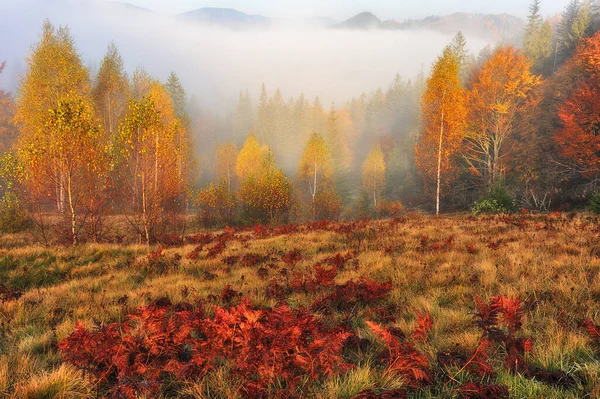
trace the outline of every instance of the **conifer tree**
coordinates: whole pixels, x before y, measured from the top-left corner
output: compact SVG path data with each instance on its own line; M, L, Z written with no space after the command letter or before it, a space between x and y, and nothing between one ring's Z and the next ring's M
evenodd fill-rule
M252 130L254 121L253 116L252 102L248 91L244 92L240 90L238 103L232 123L233 137L239 139L247 136L250 131Z
M525 53L532 63L535 72L542 73L545 65L552 54L552 40L553 32L549 21L544 21L540 12L541 0L534 0L530 6L530 13L525 31L523 42Z

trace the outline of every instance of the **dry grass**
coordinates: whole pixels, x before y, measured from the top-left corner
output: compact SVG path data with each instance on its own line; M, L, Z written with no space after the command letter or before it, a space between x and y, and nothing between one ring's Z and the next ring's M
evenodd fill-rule
M294 248L302 253L303 259L296 267L297 271L308 270L319 260L339 252L358 250L357 257L337 276L337 284L363 276L393 283L393 290L388 302L399 310L397 327L407 330L414 326L414 313L429 311L435 321L427 351L435 368L437 353L457 346L475 348L479 336L472 324L473 296L518 295L528 304L524 328L526 334L534 337L535 348L527 360L532 364L551 370L561 370L577 379L577 386L565 390L504 372L497 379L510 388L511 397L552 398L596 397L600 391L600 356L578 324L586 317L600 323L600 224L586 215L517 216L512 218L497 216L476 218L461 216L435 218L412 214L404 221L392 227L390 221L373 222L358 231L346 234L329 231L319 231L228 243L226 251L215 259L207 259L205 249L195 261L184 257L196 247L192 245L165 250L166 257L182 254L183 260L170 262L166 269L155 270L149 265L145 246L87 245L76 248L46 248L19 245L25 240L14 236L0 238L1 243L10 243L0 254L0 282L24 292L18 300L0 302L0 397L31 398L86 398L93 393L92 385L75 370L63 364L55 344L69 334L78 320L88 324L119 320L132 309L166 295L173 302L193 302L218 293L228 284L261 306L274 306L276 301L265 296L265 289L272 278L283 279L281 256ZM317 398L348 398L365 388L394 389L403 383L369 364L368 353L359 366L346 375L335 377L306 395ZM227 377L227 370L222 369L181 389L181 397L208 398L240 398L237 382ZM256 266L224 265L221 258L245 253L271 254L275 263L266 279L259 277ZM300 293L291 295L287 300L292 307L310 306L316 295ZM417 397L454 397L442 386L434 386L413 395ZM363 321L354 320L357 332L367 334ZM452 236L452 243L443 247Z

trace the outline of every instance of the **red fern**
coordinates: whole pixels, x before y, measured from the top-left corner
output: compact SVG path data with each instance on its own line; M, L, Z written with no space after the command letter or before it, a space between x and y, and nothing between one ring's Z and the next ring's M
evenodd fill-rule
M429 313L422 314L417 314L417 325L412 335L413 339L420 341L427 342L427 337L429 333L433 327L433 319Z
M376 336L384 342L389 352L382 357L382 361L386 363L391 371L399 373L406 381L409 387L416 388L426 383L431 382L431 376L428 359L425 355L417 350L412 343L404 339L400 338L390 330L370 321L366 321L366 323Z

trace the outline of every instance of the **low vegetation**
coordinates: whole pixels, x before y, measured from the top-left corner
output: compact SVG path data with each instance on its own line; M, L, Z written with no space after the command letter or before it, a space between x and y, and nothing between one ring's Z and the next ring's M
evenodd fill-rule
M23 235L4 235L1 240L0 277L0 396L19 398L157 398L519 398L591 398L600 396L600 254L598 218L584 214L535 215L524 212L515 215L449 216L435 218L415 213L390 220L343 223L320 222L274 228L261 226L187 235L184 242L149 249L146 245L87 244L76 247L45 248L31 245Z

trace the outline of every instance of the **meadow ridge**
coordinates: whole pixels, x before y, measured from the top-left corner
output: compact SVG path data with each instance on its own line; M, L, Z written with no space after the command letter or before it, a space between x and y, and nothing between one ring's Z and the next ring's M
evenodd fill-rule
M0 267L0 396L10 398L158 398L592 398L600 396L600 331L593 323L600 324L600 250L598 217L585 214L501 215L475 217L461 214L436 218L415 213L389 220L342 223L321 222L272 228L261 226L186 235L185 242L168 247L104 244L49 248L30 245L17 235L1 237Z

